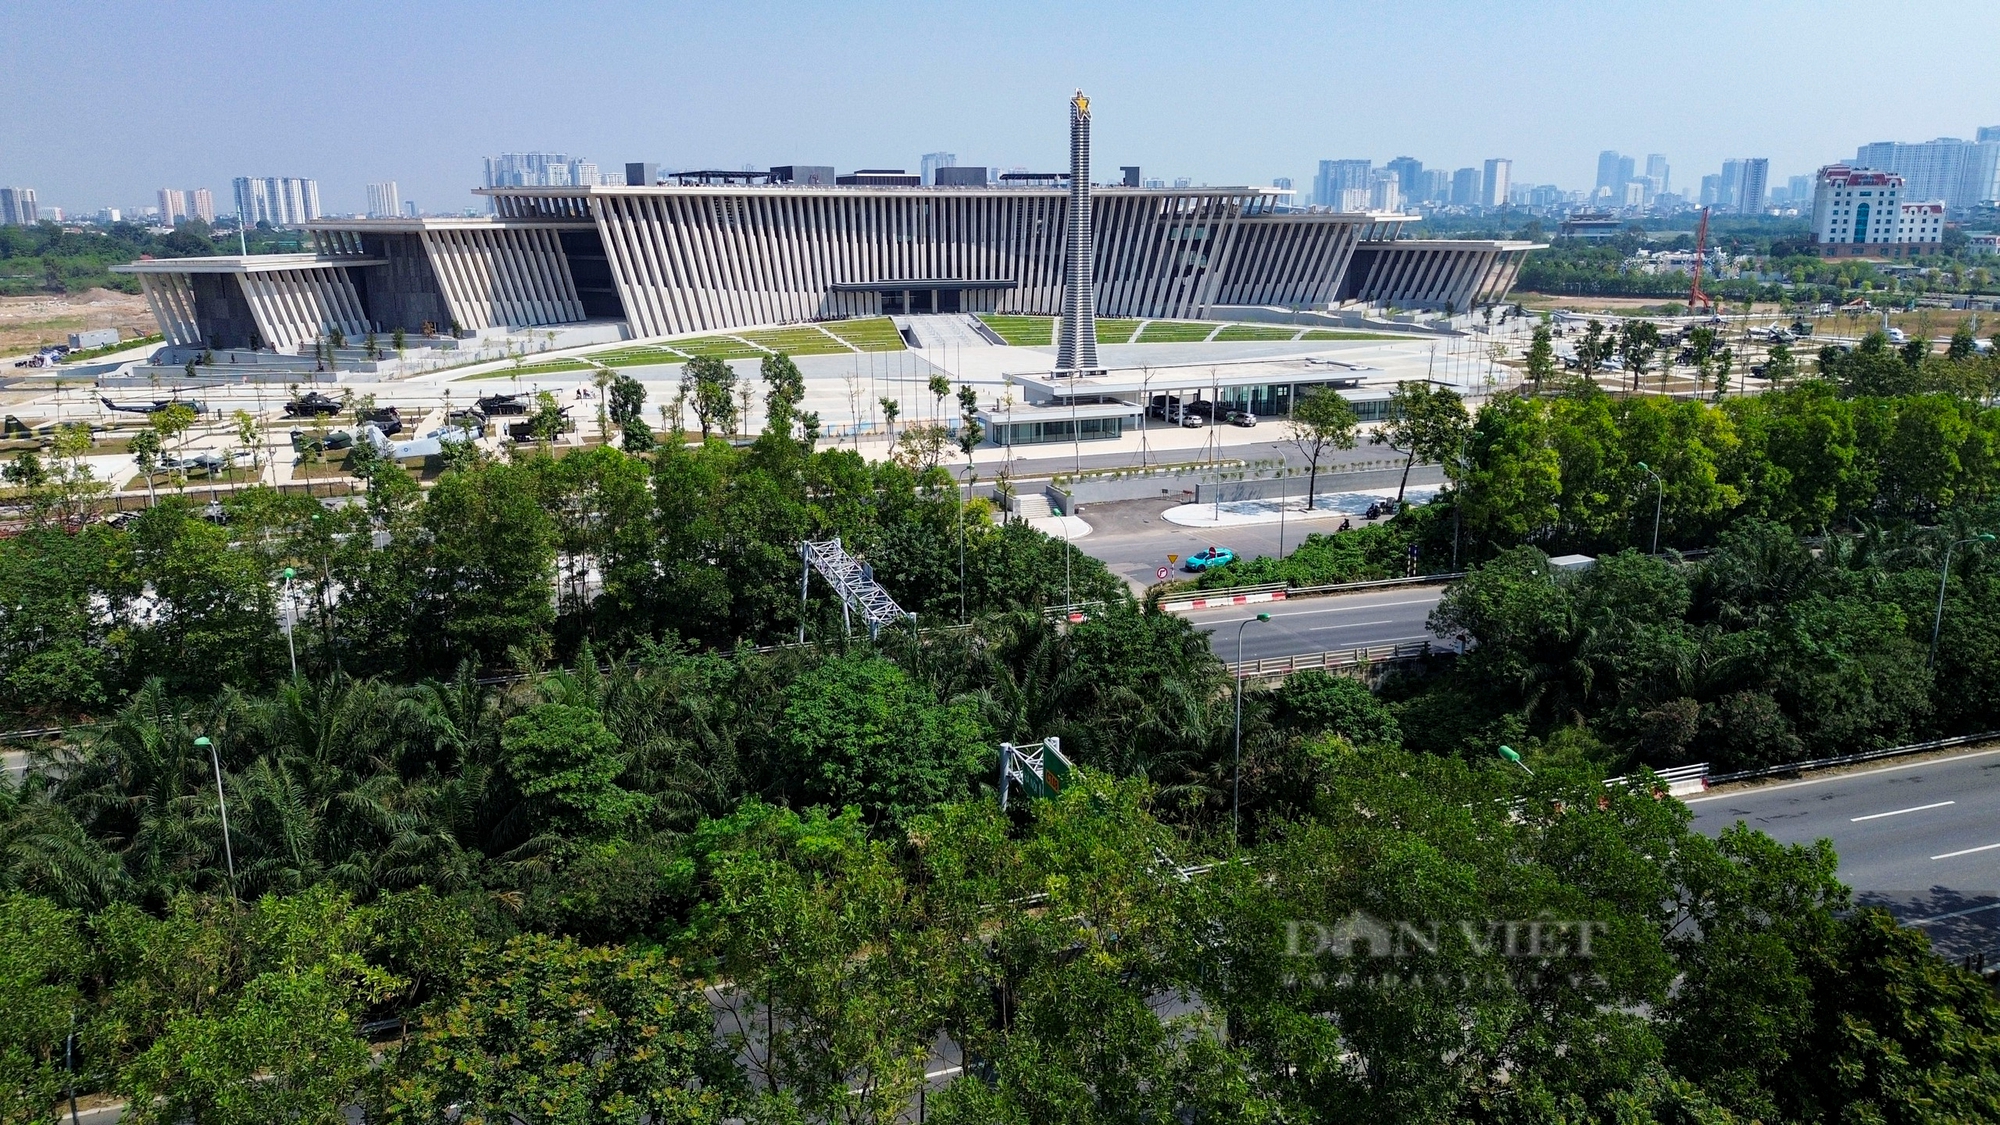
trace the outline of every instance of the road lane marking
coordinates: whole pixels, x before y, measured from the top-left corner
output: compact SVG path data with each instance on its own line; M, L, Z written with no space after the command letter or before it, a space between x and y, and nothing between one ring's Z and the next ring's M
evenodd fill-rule
M1932 861L2000 849L2000 843L1985 845L1931 856Z
M1417 605L1432 605L1442 598L1440 594L1440 598L1424 598L1385 602L1375 602L1338 608L1321 608L1301 609L1289 612L1272 614L1273 618L1302 616L1315 616L1336 613L1365 611L1398 606ZM1190 615L1222 610L1230 607L1213 607L1212 609L1190 610Z
M1954 805L1954 799L1940 802L1885 812L1850 818L1850 822L1859 822L1894 816L1912 812L1923 811Z
M1682 800L1685 805L1715 800L1741 799L1784 790L1839 781L1851 781L1883 773L1906 769L1944 766L1976 758L2000 754L2000 748L1990 748L1963 754L1884 766L1854 772L1790 782L1779 785L1756 787Z
M1957 918L1993 909L2000 908L2000 901L1979 906L1952 912L1928 918L1913 920L1904 923L1911 926L1920 926Z
M1384 625L1396 623L1391 620L1373 621L1314 627L1310 627L1307 631L1323 631Z

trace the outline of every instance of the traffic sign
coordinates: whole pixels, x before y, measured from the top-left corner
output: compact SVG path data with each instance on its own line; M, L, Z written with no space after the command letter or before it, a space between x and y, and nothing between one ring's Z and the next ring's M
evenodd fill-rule
M1156 572L1156 579L1162 581L1167 580L1170 574L1170 569L1166 566L1160 566Z
M1176 564L1179 560L1179 556L1176 554L1169 554L1168 557L1169 561L1169 565Z

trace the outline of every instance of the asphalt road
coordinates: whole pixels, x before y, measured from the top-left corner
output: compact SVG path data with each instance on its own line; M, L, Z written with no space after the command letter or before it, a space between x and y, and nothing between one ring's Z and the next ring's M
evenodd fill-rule
M1237 660L1237 623L1263 612L1271 614L1271 620L1242 628L1243 659L1264 659L1436 638L1429 631L1426 619L1447 588L1442 585L1386 588L1376 591L1200 611L1184 614L1199 628L1210 633L1212 646L1225 662Z
M2000 960L2000 749L1689 798L1697 829L1714 836L1738 820L1787 844L1830 838L1840 857L1839 877L1853 888L1857 904L1885 906L1902 921L1925 928L1940 951L1953 956L1981 953Z

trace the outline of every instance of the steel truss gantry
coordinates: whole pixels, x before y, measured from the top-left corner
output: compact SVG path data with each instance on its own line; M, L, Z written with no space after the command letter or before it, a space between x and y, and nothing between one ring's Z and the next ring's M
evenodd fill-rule
M846 552L839 537L820 542L804 541L800 545L804 564L801 587L801 615L799 641L805 643L805 606L811 574L817 570L842 601L844 628L851 633L852 617L857 610L867 625L871 639L876 638L882 625L903 621L915 622L915 615L901 610L891 595L875 581L872 566Z

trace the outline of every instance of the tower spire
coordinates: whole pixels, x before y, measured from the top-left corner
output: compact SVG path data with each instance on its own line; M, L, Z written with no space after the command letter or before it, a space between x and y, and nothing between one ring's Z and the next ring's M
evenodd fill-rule
M1099 372L1095 324L1094 263L1090 171L1090 101L1079 88L1070 102L1070 196L1065 248L1064 287L1058 337L1057 372L1072 376Z

